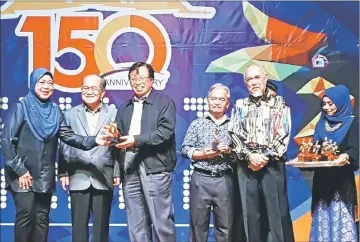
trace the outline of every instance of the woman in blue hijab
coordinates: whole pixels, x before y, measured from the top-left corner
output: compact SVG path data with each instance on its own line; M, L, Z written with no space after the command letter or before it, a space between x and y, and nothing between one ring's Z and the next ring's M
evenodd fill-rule
M326 90L321 103L322 111L320 119L315 129L314 138L314 142L319 141L320 145L325 140L336 142L339 146L340 155L336 162L340 166L316 168L314 173L312 201L312 222L310 236L310 241L357 241L357 232L355 222L356 205L357 205L355 180L354 173L359 167L359 156L358 152L359 140L358 124L352 115L353 111L351 104L349 90L344 85L339 85Z
M53 77L51 73L47 70L43 68L40 68L33 71L30 76L30 91L21 101L23 108L25 117L29 122L29 126L31 130L34 135L39 141L43 141L51 138L55 136L59 128L59 122L60 110L56 104L49 99L52 94L54 90L53 85L54 87Z
M52 195L55 190L55 168L56 154L59 138L67 144L80 149L88 150L96 146L96 141L100 144L105 144L101 140L94 137L85 137L74 134L69 127L65 124L63 116L58 106L53 102L50 99L54 91L54 84L53 77L49 70L40 68L33 71L30 76L30 82L29 93L19 102L17 102L11 107L4 123L4 131L2 137L2 150L5 160L5 171L6 187L11 193L14 199L16 210L14 241L19 242L23 242L30 241L43 242L47 241L50 208Z

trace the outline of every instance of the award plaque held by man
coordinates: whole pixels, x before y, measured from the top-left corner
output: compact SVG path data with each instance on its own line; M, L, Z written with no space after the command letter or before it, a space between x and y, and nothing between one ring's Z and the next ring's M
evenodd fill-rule
M115 145L119 143L119 139L120 135L119 133L119 137L114 137L113 135L117 133L118 132L117 128L117 124L115 122L111 122L109 125L109 127L108 131L112 136L107 138L108 142L110 142L110 144L115 144Z

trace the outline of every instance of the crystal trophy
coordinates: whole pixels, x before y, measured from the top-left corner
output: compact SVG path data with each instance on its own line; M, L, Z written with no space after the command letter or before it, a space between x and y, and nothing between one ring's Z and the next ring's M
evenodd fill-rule
M220 142L219 137L220 132L220 128L219 125L216 129L214 137L214 141L212 143L212 149L214 150L218 150L218 146Z
M115 122L111 122L109 125L109 133L112 135L116 133L117 131L117 124ZM112 144L118 144L119 142L119 141L118 137L108 137L107 140Z

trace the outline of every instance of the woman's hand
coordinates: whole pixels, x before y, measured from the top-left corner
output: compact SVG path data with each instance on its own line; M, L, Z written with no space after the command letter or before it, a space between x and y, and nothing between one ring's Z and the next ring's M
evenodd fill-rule
M343 166L349 164L350 164L349 159L349 155L345 153L341 154L340 154L338 158L335 161L338 166Z
M28 170L26 173L18 178L19 182L20 189L21 188L27 190L32 186L32 178Z

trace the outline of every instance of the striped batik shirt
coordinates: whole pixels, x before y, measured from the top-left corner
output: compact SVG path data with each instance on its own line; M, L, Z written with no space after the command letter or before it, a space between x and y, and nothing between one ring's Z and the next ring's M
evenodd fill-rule
M289 142L291 127L291 117L290 110L285 101L281 96L273 96L267 92L261 98L257 99L251 96L247 98L237 100L236 104L232 111L231 119L229 125L229 131L235 151L237 154L239 159L248 159L249 154L254 153L260 153L278 160L285 157L285 156Z

